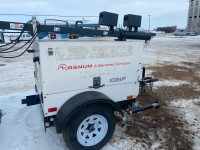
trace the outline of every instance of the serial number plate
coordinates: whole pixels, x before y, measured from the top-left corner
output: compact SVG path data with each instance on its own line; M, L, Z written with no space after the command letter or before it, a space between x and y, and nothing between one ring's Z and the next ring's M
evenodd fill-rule
M112 78L111 77L110 82L122 82L126 80L126 77L120 77L118 78Z

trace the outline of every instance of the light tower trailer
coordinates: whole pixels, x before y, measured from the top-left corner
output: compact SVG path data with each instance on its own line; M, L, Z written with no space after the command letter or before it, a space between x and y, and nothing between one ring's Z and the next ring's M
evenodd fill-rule
M139 93L140 83L142 76L142 68L141 64L142 60L142 54L144 42L142 41L114 41L109 39L105 40L97 38L92 39L80 40L67 40L63 41L59 40L40 40L34 43L38 48L38 52L34 54L34 58L40 57L40 59L34 62L35 69L34 76L35 76L36 88L38 95L28 96L25 103L28 105L32 98L41 104L44 116L45 128L55 125L57 133L63 133L64 140L70 149L98 149L105 145L112 136L115 129L115 118L114 111L118 111L123 118L125 115L121 108L127 108L128 105L132 105ZM134 111L146 107L143 107L133 110Z
M61 34L69 34L90 35L101 36L105 38L93 38L66 40L44 40L34 39L33 50L27 51L33 53L35 85L35 90L37 94L29 96L22 100L22 104L29 106L37 104L41 104L43 112L45 130L49 127L55 126L57 133L62 133L65 142L68 147L73 150L85 150L90 149L94 150L102 148L110 139L114 132L116 123L114 111L118 111L122 118L125 120L128 113L134 113L155 107L159 107L159 102L145 106L135 107L127 113L123 110L134 103L141 86L141 93L144 93L144 86L157 80L145 77L145 70L143 67L143 74L141 68L144 40L151 40L152 33L142 33L136 32L141 23L141 16L127 15L124 18L124 26L128 26L129 30L125 31L121 29L116 31L113 27L117 25L116 20L116 14L105 12L101 12L99 20L100 24L111 26L109 31L85 29L81 28L59 27L43 25L37 25L34 18L31 24L5 22L0 22L0 29L22 30L18 28L13 28L13 24L20 26L24 26L23 31L33 32L36 34L46 32ZM104 36L118 37L117 41L112 38L106 38ZM125 39L142 39L140 40L127 40ZM131 31L134 26L135 31ZM131 21L135 18L135 22Z

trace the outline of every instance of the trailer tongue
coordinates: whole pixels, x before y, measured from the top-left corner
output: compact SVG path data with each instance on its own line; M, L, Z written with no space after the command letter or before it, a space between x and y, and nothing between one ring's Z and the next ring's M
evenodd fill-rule
M0 22L0 28L10 30L22 30L22 33L26 31L35 33L27 44L29 44L25 51L16 57L20 56L25 52L33 53L35 88L36 94L29 96L22 100L22 104L29 106L40 104L43 110L45 131L50 127L55 126L57 133L62 133L64 140L69 148L74 150L81 149L101 149L110 139L114 132L116 123L114 112L117 110L125 121L128 114L135 113L152 108L157 108L161 105L158 99L155 103L144 106L140 106L134 99L140 94L145 94L145 86L158 80L150 77L145 77L145 69L142 70L142 56L144 41L150 40L154 34L150 33L138 32L138 28L141 24L141 16L131 15L125 15L124 20L124 26L127 26L127 30L120 29L116 30L114 28L117 24L118 15L107 12L101 12L99 20L100 25L104 25L109 26L109 30L105 31L94 29L75 28L41 25L36 21L36 18L26 24L13 22ZM94 38L89 38L61 40L55 39L39 40L37 37L40 33L82 35L94 35ZM3 49L0 53L10 53L18 50ZM13 45L20 42L20 37L15 40L16 43L9 43ZM125 112L130 104L133 108ZM0 56L3 58L13 58L11 57ZM32 50L28 49L32 43Z

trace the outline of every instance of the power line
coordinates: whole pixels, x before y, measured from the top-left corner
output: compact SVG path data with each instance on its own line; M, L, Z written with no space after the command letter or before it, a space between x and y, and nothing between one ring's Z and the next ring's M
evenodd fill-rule
M10 16L8 15L13 16L48 16L51 17L49 16L53 17L51 16L56 17L100 17L98 16L69 16L55 15L38 15L24 14L0 14L2 16Z

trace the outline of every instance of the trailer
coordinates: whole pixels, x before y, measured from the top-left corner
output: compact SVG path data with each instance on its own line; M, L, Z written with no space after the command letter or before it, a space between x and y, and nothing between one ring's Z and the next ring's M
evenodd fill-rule
M157 27L157 31L159 31L167 33L171 33L176 31L177 30L177 26L172 26L170 27Z
M145 93L145 85L150 84L158 80L151 77L145 77L145 69L142 65L142 55L145 41L150 39L155 34L138 32L137 28L141 25L141 16L129 15L124 16L124 26L128 26L128 30L115 30L114 28L117 24L118 15L113 13L105 12L101 12L99 19L99 24L109 26L109 31L96 30L80 28L60 27L55 27L44 25L39 26L34 16L31 24L16 23L4 22L0 22L0 28L11 29L11 24L18 24L17 28L21 26L23 31L32 31L34 35L31 40L32 50L25 49L26 51L33 54L35 89L36 94L28 96L22 100L22 104L29 106L40 104L42 109L42 114L44 118L44 124L45 132L47 128L55 126L56 132L63 135L64 140L66 144L71 150L91 149L95 150L101 148L112 138L116 124L115 115L117 111L125 122L129 114L135 113L152 108L158 108L161 104L157 99L155 103L144 106L140 106L135 100L138 95ZM92 35L96 36L92 38L72 39L63 40L55 39L38 39L37 34L47 32L59 34L64 34ZM133 109L125 111L130 105ZM20 38L16 39L18 43ZM1 55L2 58L8 58ZM132 28L135 28L133 32Z

